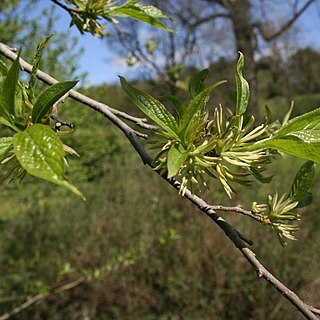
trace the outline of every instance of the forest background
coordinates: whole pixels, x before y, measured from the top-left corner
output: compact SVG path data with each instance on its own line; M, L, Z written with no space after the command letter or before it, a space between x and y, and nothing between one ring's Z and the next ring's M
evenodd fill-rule
M75 124L76 129L72 136L66 138L82 157L70 159L69 177L85 194L88 201L82 202L67 191L29 177L23 184L1 184L0 235L0 314L4 313L31 297L39 294L46 298L17 315L15 319L261 319L300 319L294 308L267 285L258 280L232 246L226 242L222 232L170 192L170 188L144 167L128 142L123 139L120 132L99 115L72 101L64 103L62 117ZM235 87L234 74L236 66L236 36L231 24L222 19L228 9L216 6L219 1L196 0L188 2L175 0L170 12L160 1L152 1L173 16L177 33L173 34L142 27L131 21L124 21L120 29L110 30L110 37L102 40L107 56L129 67L121 71L139 87L155 96L160 96L168 92L183 96L186 81L201 68L210 67L209 84L227 78L228 84L219 88L212 97L212 108L220 103L225 106L231 105L230 95ZM300 18L320 9L317 0L298 19L276 38L267 40L259 29L252 29L253 56L245 52L246 68L257 75L252 80L256 96L251 107L258 118L263 119L266 104L276 117L282 117L293 99L295 103L294 116L320 106L320 54L316 35L307 46L303 39L303 26L298 24ZM56 26L61 12L48 1L45 7L42 1L5 0L0 3L0 41L22 49L24 58L30 61L39 41L52 32L57 32L50 41L41 66L48 73L61 80L82 79L81 91L93 98L133 114L140 114L115 82L95 84L83 73L89 69L79 68L81 52L78 35L70 36L67 23L63 31ZM255 241L255 250L281 279L312 305L320 300L319 256L320 218L318 211L320 195L318 173L315 180L313 204L305 209L297 242L291 242L283 249L271 231L229 213L229 219ZM281 1L238 1L248 4L248 20L255 24L264 23L265 33L269 35L276 33L305 2L288 1L288 6L281 7ZM272 192L271 187L255 183L251 189L241 191L229 201L220 186L204 192L210 203L245 205ZM274 188L286 191L302 161L286 156L275 164ZM82 279L70 290L49 294L53 289ZM41 13L41 19L29 12ZM211 16L210 22L204 20Z

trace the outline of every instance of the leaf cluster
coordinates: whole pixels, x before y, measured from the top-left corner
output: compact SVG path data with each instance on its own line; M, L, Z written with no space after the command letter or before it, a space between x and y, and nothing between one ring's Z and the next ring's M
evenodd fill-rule
M181 181L180 192L183 196L187 187L192 190L198 189L202 186L209 188L209 178L213 178L219 181L230 198L235 190L234 183L249 187L254 179L264 183L270 183L273 177L265 173L268 164L272 162L276 156L284 152L309 160L300 170L289 193L280 198L276 195L268 198L268 204L257 207L252 211L263 215L263 220L273 227L281 239L284 237L292 240L291 231L296 231L287 226L287 221L300 218L295 214L291 215L287 213L299 205L307 204L311 199L309 190L314 173L313 161L320 161L319 142L319 120L320 108L290 120L291 108L282 121L272 121L272 115L268 112L264 123L254 127L255 118L247 114L249 99L249 86L242 74L244 63L244 56L240 53L235 76L236 80L236 95L234 111L223 109L221 105L216 107L211 115L206 107L210 97L211 92L224 81L206 87L204 83L209 71L204 69L189 82L189 103L185 104L175 96L165 96L158 100L150 95L131 86L124 78L120 77L122 87L137 106L143 112L161 128L156 134L155 148L159 150L154 160L154 168L162 174L166 174L169 179L174 177ZM170 101L175 111L175 116L163 105L162 100Z
M69 182L64 173L66 164L65 156L65 152L72 153L76 153L73 149L63 144L60 139L57 132L52 129L50 115L54 104L71 89L77 84L77 81L72 81L60 82L49 87L44 90L35 98L35 94L36 74L41 57L46 44L50 37L50 35L40 43L33 61L33 68L27 84L19 80L19 55L9 69L3 63L1 67L1 72L3 79L0 90L0 123L9 129L13 135L2 137L0 139L0 164L4 173L4 180L12 181L17 179L21 181L27 173L65 187L77 194L83 197L81 193Z
M96 36L101 37L109 35L105 31L104 27L100 21L103 20L115 24L119 23L118 18L131 18L139 21L167 31L172 31L159 19L164 19L168 18L164 12L154 6L141 4L139 0L129 0L121 5L117 5L118 1L92 0L84 1L86 0L68 0L67 2L74 6L68 9L72 19L71 24L76 26L81 33L88 32Z

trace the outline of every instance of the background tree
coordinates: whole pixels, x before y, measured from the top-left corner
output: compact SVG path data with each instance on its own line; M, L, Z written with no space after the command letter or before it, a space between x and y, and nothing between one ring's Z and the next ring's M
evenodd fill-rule
M130 64L134 62L147 68L172 86L181 86L178 73L186 66L193 66L200 67L207 66L222 56L233 60L238 50L244 53L248 67L245 74L249 82L252 94L250 103L252 112L257 109L258 92L257 75L258 70L257 57L262 53L262 48L266 48L266 43L273 43L284 35L294 24L297 19L315 2L314 0L302 1L253 1L247 0L243 1L213 0L189 1L155 1L149 1L165 10L169 10L177 31L175 34L157 36L157 31L143 30L139 31L139 27L129 23L117 31L117 40L111 48L118 48L123 53L129 53ZM150 52L150 44L155 46ZM286 16L281 16L284 11Z
M28 59L32 59L38 43L46 36L54 32L54 24L58 17L57 11L54 6L44 9L41 13L40 17L30 17L30 12L35 11L39 4L39 0L25 1L26 0L18 1L5 0L0 3L0 41L18 49L22 49L25 55ZM69 32L65 32L61 32L51 39L41 62L41 67L50 71L49 72L60 80L74 77L78 77L84 80L85 74L78 74L77 56L82 54L83 49L77 46L77 38L69 36Z
M127 142L95 113L80 107L74 113L73 102L65 111L66 118L75 120L79 127L74 136L67 138L74 141L83 155L78 166L74 166L74 173L78 175L82 188L86 190L88 201L84 204L72 199L69 194L45 184L40 189L32 179L26 181L28 188L18 185L10 203L10 189L1 194L2 205L1 220L3 233L1 239L1 273L7 276L1 278L1 307L4 313L14 306L25 306L31 308L24 310L12 308L18 318L96 318L100 317L150 319L182 317L212 319L212 309L217 318L230 319L248 318L275 319L288 316L297 317L296 311L283 304L283 300L269 292L262 284L260 296L255 294L254 275L247 274L242 261L236 256L224 254L233 248L225 244L221 233L213 231L207 221L192 214L192 206L185 206L184 199L171 196L171 189L136 164L138 160ZM317 249L317 239L319 235L319 216L307 213L304 218L305 227L299 237L301 241L284 251L280 251L271 234L264 233L245 222L242 227L263 245L258 250L258 254L266 256L273 268L309 301L318 301L319 291L317 285L319 258L309 259ZM137 130L131 131L120 119L110 115L108 106L90 100L92 106L117 123L134 143ZM99 99L114 99L121 92L114 87L90 88ZM224 221L212 212L211 208L188 192L186 196L212 217L223 225ZM235 203L246 203L251 196L255 199L261 196L257 187L235 197ZM206 195L210 201L224 200L218 185L214 191ZM284 169L292 173L300 163L285 161ZM289 184L292 177L284 176L274 185L280 187ZM84 171L96 170L100 161L99 172L88 175L87 181L80 173ZM255 265L259 270L259 276L271 277L260 265ZM222 60L221 72L232 65ZM250 252L240 241L239 248L245 252ZM243 225L235 215L232 220L239 225ZM239 241L232 228L227 230ZM121 108L129 103L123 98ZM120 111L113 110L111 114L120 115ZM236 207L239 212L253 214ZM248 255L252 262L256 262L253 255ZM89 161L84 163L89 150ZM127 116L127 120L140 120ZM22 303L25 298L31 296L26 303ZM44 299L44 304L35 305ZM24 69L31 71L30 65Z
M306 48L298 51L291 57L290 62L288 66L288 70L290 70L291 76L291 83L294 92L301 93L307 93L305 92L314 93L318 93L320 90L320 80L319 76L320 68L320 54L314 50L310 48Z

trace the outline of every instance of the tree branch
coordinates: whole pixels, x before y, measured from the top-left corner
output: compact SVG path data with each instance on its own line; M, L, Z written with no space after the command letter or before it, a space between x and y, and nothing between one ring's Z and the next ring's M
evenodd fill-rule
M143 65L150 68L154 70L159 77L166 83L170 85L176 86L176 83L172 81L168 75L159 68L153 56L149 57L145 54L142 49L144 46L141 44L139 39L132 37L132 35L126 32L121 29L115 24L112 25L117 35L117 39L128 52L131 52L134 58Z
M264 29L262 24L255 24L254 27L256 27L260 32L260 33L265 41L271 41L277 38L278 37L290 28L293 24L303 13L315 0L308 0L302 7L300 10L295 12L290 20L289 20L277 31L270 35L267 34Z
M78 9L69 7L62 3L56 0L51 0L53 3L59 6L63 9L67 11L70 14L74 13L79 14L83 13L83 11Z
M113 108L105 104L92 99L74 90L69 90L69 96L75 100L105 115L106 116L112 114L118 117L128 120L145 129L152 130L158 130L159 127L152 125L146 123L148 119L142 118L134 117L126 113ZM0 54L13 61L17 58L17 54L8 46L0 42ZM40 70L37 70L37 78L49 85L57 83L59 81L54 78ZM32 71L32 65L31 65L21 58L20 59L20 63L21 69L29 73Z
M317 309L304 303L297 295L282 283L262 265L256 257L255 253L246 246L246 243L251 243L251 241L246 239L237 229L217 214L208 203L187 189L185 192L185 197L217 224L240 251L249 262L256 270L259 278L264 278L282 294L308 319L315 320L320 319L314 314L318 312ZM140 142L135 131L126 124L113 113L109 107L74 91L70 91L70 96L80 102L102 113L124 133L141 158L144 163L152 167L152 158L146 151ZM43 72L39 71L37 75L42 80L47 83L51 83L49 81L56 83L56 80ZM169 179L162 175L161 176L178 191L180 187L180 183L174 179ZM0 44L0 53L7 52L8 49L11 54L12 52L5 45ZM22 68L29 72L26 68L32 67L21 59L20 64ZM4 55L14 61L17 55L8 54ZM315 313L312 311L316 309ZM1 320L7 319L8 318L0 319Z
M223 13L217 13L219 14L214 13L198 20L189 26L192 28L195 28L201 25L209 22L213 20L213 19L222 18L226 19L225 18L229 19L231 18L229 14Z
M40 302L50 296L56 294L69 290L81 284L85 281L85 278L80 278L76 280L60 286L54 289L50 292L46 294L38 294L25 301L24 303L18 306L6 313L1 316L0 315L0 320L6 320L15 315L30 307L30 306Z
M239 213L243 215L248 216L253 219L259 222L263 222L264 220L261 216L254 214L255 213L249 210L246 210L239 206L230 207L219 205L211 205L210 208L217 211L232 212L234 212Z

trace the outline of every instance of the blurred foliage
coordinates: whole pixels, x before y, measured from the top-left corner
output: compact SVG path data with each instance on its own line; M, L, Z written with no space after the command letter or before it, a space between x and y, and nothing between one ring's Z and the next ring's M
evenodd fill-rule
M30 14L36 9L39 4L39 0L22 0L18 1L7 0L1 1L0 8L0 41L14 48L22 49L24 60L31 61L36 50L38 43L45 37L56 31L54 23L59 17L54 6L44 9L41 13L40 17L35 15ZM39 67L59 80L65 80L76 77L84 79L86 75L79 73L78 57L84 50L78 46L76 38L70 36L68 32L58 32L50 41L46 49Z
M89 280L74 289L55 295L15 316L16 320L39 319L59 319L172 320L188 320L199 319L222 320L257 319L261 320L302 319L295 308L266 283L258 279L252 269L217 227L174 192L172 188L144 165L120 131L99 114L69 99L60 109L59 117L75 124L76 132L62 140L74 147L80 155L79 159L69 157L70 167L69 174L74 182L85 194L87 201L83 202L63 189L28 176L23 184L0 185L0 315L39 293L46 294L54 287L84 276ZM280 247L272 231L233 213L224 214L242 233L254 241L254 250L264 264L311 306L320 300L319 255L320 221L319 208L320 188L313 187L314 203L302 212L303 218L297 241L291 243L284 249ZM264 114L264 105L268 105L277 118L289 108L291 99L295 101L294 116L320 106L318 72L312 72L313 91L305 85L303 59L296 59L290 70L284 63L275 64L275 56L259 70L260 102L259 116ZM0 39L16 46L21 43L30 44L30 57L36 43L34 31L42 39L44 30L52 32L50 28L38 26L16 17L21 17L15 5L18 1L6 0L0 2ZM246 208L254 200L264 200L265 194L286 191L302 161L286 156L273 164L272 171L278 173L273 186L254 185L248 190L241 191L233 198L233 204L241 204ZM77 69L72 51L67 50L72 43L65 44L66 35L59 34L51 53L41 68L54 75L65 79ZM208 83L227 79L228 83L217 90L211 100L211 110L220 103L227 107L231 105L232 99L234 61L221 60L212 66ZM81 90L87 95L132 114L141 115L118 86L101 85ZM210 204L231 204L218 184L213 190L201 193ZM163 83L151 82L135 83L142 90L148 91L159 97L167 92ZM183 71L183 77L188 80L197 70L189 67ZM17 38L21 27L28 29L28 36ZM311 64L315 68L320 55L316 51ZM70 63L62 64L58 62L66 59L62 52L70 57ZM317 172L314 185L320 185L320 176ZM302 82L293 81L289 71ZM10 25L3 17L11 17ZM185 92L179 91L181 98L185 98ZM118 267L108 269L109 264ZM9 16L5 10L14 13ZM31 1L23 1L28 6Z
M226 239L223 233L174 192L171 187L142 165L131 146L117 129L99 114L70 100L61 107L61 117L77 125L74 134L65 138L64 142L73 145L81 155L80 159L69 158L71 177L88 198L85 204L64 190L28 177L23 185L2 186L0 196L1 205L0 268L0 309L2 313L23 302L26 298L39 293L47 293L52 287L103 270L98 277L62 294L55 295L19 314L15 319L78 319L86 316L90 319L269 319L301 319L294 308L266 283L260 281L246 262ZM298 241L291 243L284 249L279 246L273 233L249 220L230 214L225 214L244 234L255 241L254 249L263 262L287 284L311 304L319 302L319 281L318 268L320 261L317 255L320 223L316 200L303 214L303 225L298 235ZM288 157L275 163L273 168L280 176L274 180L275 186L282 193L291 182L302 161ZM117 87L105 86L88 88L83 92L101 101L113 101L120 109L128 111L131 107L126 98ZM245 206L257 199L263 199L266 192L274 192L269 185L261 188L257 183L249 191L239 192L233 202ZM213 191L205 191L204 196L212 203L230 204L221 187L217 186ZM315 199L319 199L319 190L314 188ZM119 267L113 269L105 268L112 263ZM315 185L320 182L318 174ZM285 109L285 104L277 106Z

